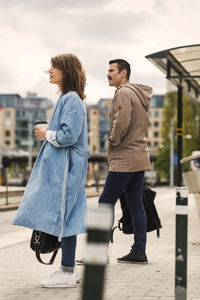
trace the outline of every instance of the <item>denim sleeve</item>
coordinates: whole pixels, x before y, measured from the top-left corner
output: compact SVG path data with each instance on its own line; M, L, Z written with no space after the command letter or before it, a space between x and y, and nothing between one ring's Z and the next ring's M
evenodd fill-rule
M85 116L84 108L83 105L82 101L78 96L76 93L72 92L72 93L67 94L65 99L63 99L64 104L63 102L62 110L59 123L60 123L60 129L56 131L47 131L46 139L54 145L52 146L59 147L65 147L70 146L76 144L78 140L81 133Z

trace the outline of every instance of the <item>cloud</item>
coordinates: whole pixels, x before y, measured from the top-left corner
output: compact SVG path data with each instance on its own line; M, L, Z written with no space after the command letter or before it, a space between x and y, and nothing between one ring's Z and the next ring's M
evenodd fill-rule
M167 3L166 5L165 0L155 0L154 4L155 10L162 14L167 12Z
M104 42L104 48L112 44L125 43L129 43L133 40L138 40L140 32L144 27L144 25L151 22L151 16L147 13L117 12L114 10L112 12L101 4L104 3L112 3L112 1L60 1L52 0L40 1L36 0L30 1L25 1L7 0L3 6L1 1L0 3L1 11L1 18L0 23L12 28L17 32L33 32L38 33L50 48L53 44L59 47L61 43L78 44L83 44L96 42L100 43ZM73 10L74 6L80 9L78 10ZM43 10L44 7L48 7L48 10ZM16 20L16 16L20 16L17 21ZM88 10L85 12L81 9ZM12 6L7 6L12 4Z
M140 33L144 27L144 25L151 21L151 17L147 14L139 15L131 13L127 13L121 14L102 12L103 13L98 13L91 15L85 20L80 22L78 29L78 34L88 40L89 39L91 43L96 42L102 43L103 40L104 44L104 48L108 46L113 45L123 46L124 43L127 44L133 41L138 41Z
M200 26L199 14L200 4L198 0L193 0L193 5L186 0L151 0L145 1L131 0L34 0L29 1L25 0L0 0L0 46L1 50L0 63L1 76L0 81L0 92L22 92L30 89L50 98L55 98L57 88L48 85L48 77L42 72L49 67L50 57L63 52L70 52L76 54L81 60L86 71L88 82L87 90L88 98L97 100L101 97L112 94L112 89L108 87L106 76L109 60L115 58L124 58L130 62L133 70L132 79L138 82L146 83L156 88L165 88L164 75L144 58L147 54L173 47L191 43L198 43L198 36L195 31Z
M80 10L81 9L93 9L97 7L102 7L110 2L113 2L110 0L81 0L75 0L77 1L71 0L33 0L29 1L25 0L7 0L5 1L1 1L0 4L3 7L15 8L18 7L24 9L32 9L41 11L42 10L48 11L52 9L55 11L56 10L64 9L64 8Z

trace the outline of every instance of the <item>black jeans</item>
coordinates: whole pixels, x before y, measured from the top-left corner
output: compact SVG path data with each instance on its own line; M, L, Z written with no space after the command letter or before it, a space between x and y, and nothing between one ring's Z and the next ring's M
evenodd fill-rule
M114 206L121 195L125 190L127 204L132 218L132 222L134 229L134 242L132 247L136 252L140 252L145 253L146 245L146 215L143 204L143 197L144 175L144 171L137 172L109 172L107 176L104 188L99 200L99 203L103 203L110 204Z

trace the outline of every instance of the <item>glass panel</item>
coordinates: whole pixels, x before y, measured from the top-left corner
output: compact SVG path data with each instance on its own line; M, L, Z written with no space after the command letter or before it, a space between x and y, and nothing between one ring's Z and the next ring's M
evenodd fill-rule
M194 60L188 61L181 63L182 66L190 72L190 71L194 71L195 70L200 69L200 57L199 55L199 60ZM199 74L200 76L200 71Z

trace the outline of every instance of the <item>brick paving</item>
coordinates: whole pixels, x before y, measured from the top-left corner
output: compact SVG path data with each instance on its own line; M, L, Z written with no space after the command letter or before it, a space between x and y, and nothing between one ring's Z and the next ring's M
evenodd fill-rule
M136 300L169 300L174 299L175 240L175 188L156 188L157 194L155 202L162 222L161 237L157 238L155 232L148 233L147 255L149 261L149 265L140 265L120 264L116 262L116 258L128 253L131 246L132 236L127 236L116 230L114 236L114 244L110 244L109 249L109 254L110 262L106 269L106 273L104 295L104 300L127 300L131 299ZM0 235L0 300L30 300L34 299L41 300L60 300L64 299L73 300L81 300L82 285L82 281L74 288L67 289L63 288L46 289L40 287L40 281L56 270L59 267L60 257L59 253L54 266L46 266L42 265L37 262L33 252L29 249L29 239L32 231L27 229L22 229L21 231ZM200 300L200 233L200 221L197 212L193 196L189 196L188 253L188 300ZM84 256L85 242L86 235L80 235L78 239L77 252L77 258ZM91 198L89 201L89 206L96 205L98 198ZM116 208L116 222L120 216L120 209L118 205ZM84 266L77 266L78 272L83 274Z

